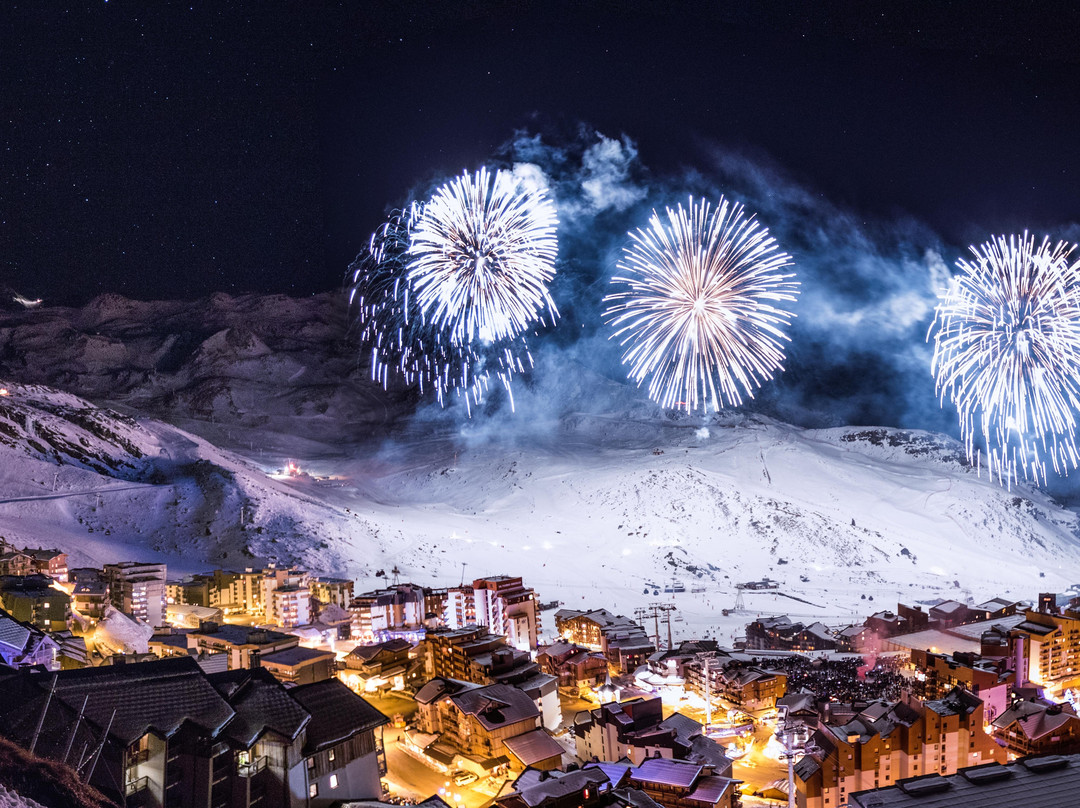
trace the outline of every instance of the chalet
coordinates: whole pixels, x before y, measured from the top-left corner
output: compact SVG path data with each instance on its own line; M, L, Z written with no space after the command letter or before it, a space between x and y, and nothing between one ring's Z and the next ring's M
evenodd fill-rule
M418 727L424 732L441 736L444 743L463 755L478 760L497 758L508 754L507 740L541 728L541 713L531 698L518 688L503 684L480 686L473 683L437 677L421 687L415 697L419 706ZM524 741L518 750L530 756L541 747L534 742L535 749L525 750Z
M970 608L975 614L975 619L981 621L987 621L1016 614L1017 610L1020 606L1019 602L1000 598L994 598Z
M832 650L837 647L837 641L831 630L819 622L806 626L800 622L793 623L787 615L774 617L760 618L748 624L746 630L746 650L790 650L803 651Z
M556 677L559 686L580 693L588 690L594 686L603 682L608 674L608 662L605 656L601 653L570 642L560 641L541 647L536 659L543 672Z
M308 808L324 808L345 800L363 796L376 797L382 794L380 778L387 771L381 743L375 738L375 730L388 723L388 719L339 681L331 679L294 688L287 693L313 717L307 728L303 752L305 761Z
M993 736L1009 750L1010 754L1020 757L1030 755L1070 754L1080 752L1080 721L1072 705L1048 703L1041 700L1018 701L998 716L991 724Z
M658 803L669 808L705 808L710 805L719 808L737 808L740 804L738 786L740 781L714 773L711 767L685 761L656 758L650 758L631 771L628 780L629 786L641 791Z
M17 620L5 611L0 608L0 662L15 668L41 665L52 671L58 668L59 644L49 635L29 623Z
M494 803L499 808L600 808L624 803L615 801L614 790L620 786L620 781L612 781L607 771L594 764L583 769L567 772L527 769L513 782L513 791L496 797ZM652 808L646 803L635 800L633 804L642 808ZM625 780L627 769L621 769L621 780Z
M413 645L405 639L395 638L378 644L356 646L343 660L344 672L341 679L355 689L367 692L375 692L381 690L401 690L407 687L416 687L421 681L423 662L412 653Z
M968 606L959 602L948 600L931 607L929 611L929 618L932 626L939 628L948 628L966 623L978 619L977 615L970 610Z
M56 581L67 582L68 578L67 555L57 549L39 549L27 548L23 551L30 558L33 572L46 575Z
M0 576L27 576L35 573L35 568L32 557L24 552L12 549L0 554Z
M731 772L731 763L718 744L702 735L703 725L679 713L663 718L661 698L633 698L623 702L612 702L595 709L578 713L573 726L573 732L577 739L577 755L579 760L609 762L625 759L637 763L657 755L667 759L690 760L712 767L725 776Z

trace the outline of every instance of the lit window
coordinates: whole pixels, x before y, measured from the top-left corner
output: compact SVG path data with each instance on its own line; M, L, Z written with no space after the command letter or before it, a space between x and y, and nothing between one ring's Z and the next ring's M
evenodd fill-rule
M328 753L328 759L330 763L334 762L335 758L335 750L331 749Z
M338 776L335 774L331 774L329 782L331 788L337 788L338 784Z
M309 798L314 798L318 796L318 788L317 783L313 783L309 785Z

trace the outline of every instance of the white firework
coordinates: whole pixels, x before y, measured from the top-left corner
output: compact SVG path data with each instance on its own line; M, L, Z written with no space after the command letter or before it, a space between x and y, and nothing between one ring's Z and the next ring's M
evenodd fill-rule
M794 315L783 306L796 300L799 286L792 273L782 272L792 264L790 255L780 250L766 228L744 213L743 207L721 197L715 209L705 200L666 209L666 221L654 211L646 230L633 231L612 283L623 288L604 299L611 303L604 315L624 349L623 363L629 366L629 377L640 386L647 378L649 397L664 407L691 410L736 406L783 366L785 329Z
M1080 262L1072 258L1076 246L1061 242L1053 245L1046 236L1039 245L1026 231L1023 235L999 236L972 250L974 260L959 259L959 272L938 304L929 335L935 340L932 367L939 397L948 399L957 407L961 432L970 461L981 465L982 454L975 440L985 449L989 474L1008 485L1021 477L1046 484L1048 462L1059 475L1077 467L1076 414L1080 398Z
M369 357L372 379L387 389L392 378L418 387L421 395L432 389L440 405L445 405L450 390L463 398L469 412L483 401L493 378L505 388L513 409L512 377L526 372L534 365L525 334L493 344L455 342L452 337L425 320L408 279L408 249L424 206L415 202L402 211L396 212L371 237L367 246L350 265L347 286L350 309L354 316L354 335Z
M408 252L411 259L408 276L419 310L432 326L443 331L455 345L512 339L543 319L546 311L554 322L558 314L547 288L555 274L557 220L554 206L542 190L521 190L510 172L498 171L492 174L484 167L474 175L467 173L441 187L427 204L413 234Z

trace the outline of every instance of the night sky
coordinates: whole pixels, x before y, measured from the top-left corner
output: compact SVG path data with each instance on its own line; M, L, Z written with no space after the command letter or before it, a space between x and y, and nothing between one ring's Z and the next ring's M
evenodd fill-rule
M433 3L145 4L113 0L65 7L56 2L5 8L0 49L0 286L53 303L81 303L106 290L140 298L195 298L218 290L308 294L340 287L346 266L389 209L443 178L507 155L507 144L523 131L555 144L582 128L636 144L638 168L652 188L674 189L687 174L722 187L715 153L742 155L862 223L911 221L940 241L948 264L967 243L1023 227L1069 238L1080 218L1076 149L1080 144L1079 11L1010 3L807 4L474 2Z

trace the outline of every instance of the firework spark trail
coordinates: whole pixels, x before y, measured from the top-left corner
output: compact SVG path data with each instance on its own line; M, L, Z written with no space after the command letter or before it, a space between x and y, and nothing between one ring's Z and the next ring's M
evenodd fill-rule
M433 389L440 406L445 406L447 394L452 390L464 398L468 412L481 403L489 388L489 377L495 376L505 388L513 409L512 377L534 366L524 333L489 344L461 341L432 324L417 304L417 297L409 279L409 248L426 206L415 203L405 210L396 213L372 235L366 248L350 265L349 304L354 313L358 339L365 352L369 351L372 379L387 388L392 378L397 377L407 384L417 384L421 394Z
M482 169L474 175L466 173L440 188L423 210L410 243L409 281L415 291L418 307L433 326L444 331L455 345L512 339L543 317L546 308L553 324L559 314L547 288L554 275L557 250L555 209L542 190L520 191L511 173Z
M1071 258L1076 246L1061 242L1051 246L1048 236L1038 245L1026 231L1022 236L1001 236L971 249L975 260L959 259L960 272L938 304L928 337L935 339L932 367L940 400L949 399L958 409L961 433L969 460L981 466L981 453L975 444L978 437L986 451L989 474L1010 485L1021 477L1046 484L1047 460L1058 475L1078 467L1076 411L1080 405L1080 261Z
M666 210L666 222L654 211L647 230L633 231L612 283L625 288L604 298L612 304L603 314L624 348L623 363L629 366L629 377L640 386L647 377L649 397L664 407L692 410L738 405L783 365L785 329L794 315L780 306L795 301L799 283L781 270L791 265L791 256L779 250L765 227L744 214L743 207L721 197L715 209L705 200Z

